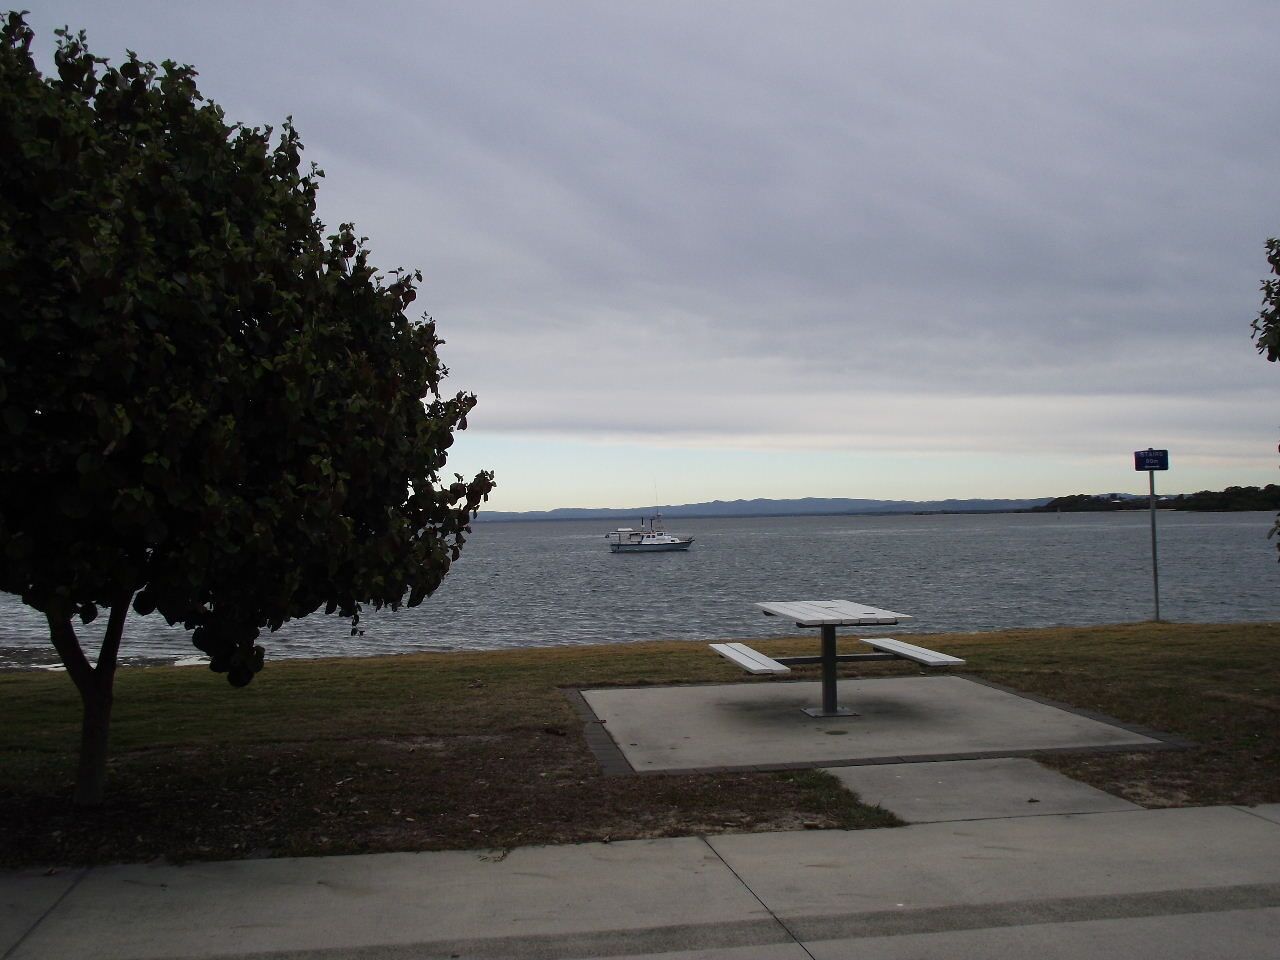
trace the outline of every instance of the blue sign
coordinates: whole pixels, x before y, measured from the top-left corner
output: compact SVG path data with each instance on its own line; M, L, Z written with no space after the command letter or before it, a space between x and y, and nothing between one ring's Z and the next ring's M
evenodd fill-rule
M1142 451L1135 451L1134 455L1135 461L1135 470L1140 471L1168 470L1168 450L1149 449Z

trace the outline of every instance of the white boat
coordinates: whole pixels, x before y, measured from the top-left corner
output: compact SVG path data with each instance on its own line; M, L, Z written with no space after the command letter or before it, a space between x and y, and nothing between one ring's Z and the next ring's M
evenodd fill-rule
M642 521L639 528L622 527L605 536L613 553L685 551L692 543L694 538L681 538L666 533L660 513L653 517Z

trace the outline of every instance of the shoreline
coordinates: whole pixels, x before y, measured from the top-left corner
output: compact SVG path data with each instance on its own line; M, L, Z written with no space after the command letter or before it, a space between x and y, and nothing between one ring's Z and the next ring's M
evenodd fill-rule
M588 656L619 649L634 651L648 648L697 649L712 643L745 642L769 646L782 642L812 640L811 634L798 627L793 632L782 632L769 636L710 636L700 639L679 638L623 640L594 643L558 642L479 648L460 647L310 655L274 656L270 645L266 649L266 669L285 664L315 664L324 662L366 664L386 660L409 660L420 657L449 658L474 656L493 657L512 656L521 658L530 653L556 653L561 656L576 651ZM1252 620L1208 621L1136 620L1094 624L1062 624L1006 627L993 630L910 632L912 639L926 643L969 642L1004 642L1014 638L1032 640L1043 635L1066 631L1128 630L1149 627L1226 629L1280 626L1280 618ZM160 668L207 667L210 661L205 655L195 652L178 656L154 656L138 655L121 657L118 669L124 671ZM65 673L64 665L55 663L0 664L0 677L8 675ZM868 627L883 635L887 627ZM895 626L897 632L907 633L900 624ZM852 643L855 639L851 635L841 639Z

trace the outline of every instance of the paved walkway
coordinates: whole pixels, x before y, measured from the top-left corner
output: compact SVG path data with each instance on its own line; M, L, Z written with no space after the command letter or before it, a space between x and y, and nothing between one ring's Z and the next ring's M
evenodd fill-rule
M1030 758L990 758L972 760L848 766L827 769L866 803L886 808L908 823L917 823L1063 814L1077 814L1141 810L1139 806L1048 769Z
M1061 814L922 823L898 829L755 834L516 849L507 855L465 851L159 866L121 866L46 874L0 873L0 955L4 960L249 957L300 960L431 960L435 958L665 958L669 960L836 960L1054 958L1274 958L1280 938L1280 805Z

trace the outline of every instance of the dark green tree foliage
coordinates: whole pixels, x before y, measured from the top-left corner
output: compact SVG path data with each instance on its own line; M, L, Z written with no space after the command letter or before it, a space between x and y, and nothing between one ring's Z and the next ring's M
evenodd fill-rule
M1280 508L1280 485L1269 484L1262 488L1256 487L1227 486L1223 491L1202 491L1188 495L1179 495L1170 502L1174 509L1197 511L1260 511Z
M228 125L220 108L200 97L191 67L141 62L133 53L117 68L87 52L84 36L59 31L55 77L42 77L30 56L33 35L20 15L10 13L0 40L0 587L47 615L52 640L86 706L78 801L101 799L113 675L127 611L159 614L193 631L193 641L234 686L246 685L263 664L258 632L320 609L357 619L362 605L417 605L438 586L464 543L470 520L493 486L492 474L441 481L454 430L465 429L474 395L443 396L434 324L405 318L419 274L378 275L349 223L327 238L314 212L319 170L300 171L301 142L288 121L272 147L272 131ZM95 666L81 650L75 627L96 622L101 608L111 611Z
M1258 351L1266 356L1267 360L1274 362L1280 359L1280 238L1271 238L1266 242L1267 260L1274 277L1262 283L1263 305L1258 316L1253 323L1253 329Z
M1263 304L1258 316L1253 323L1253 329L1258 351L1267 357L1268 361L1275 362L1280 359L1280 238L1271 238L1266 243L1267 259L1273 278L1265 280L1262 285ZM1273 536L1280 532L1280 515L1278 515L1269 535ZM1280 550L1280 540L1276 546Z
M1223 491L1200 491L1195 493L1161 497L1159 504L1160 508L1188 511L1260 511L1280 508L1280 485L1269 484L1262 488L1256 487L1227 486ZM1078 494L1056 498L1041 506L1032 508L1032 512L1104 512L1149 510L1149 498L1140 496L1127 496L1116 498L1109 494L1096 495Z

